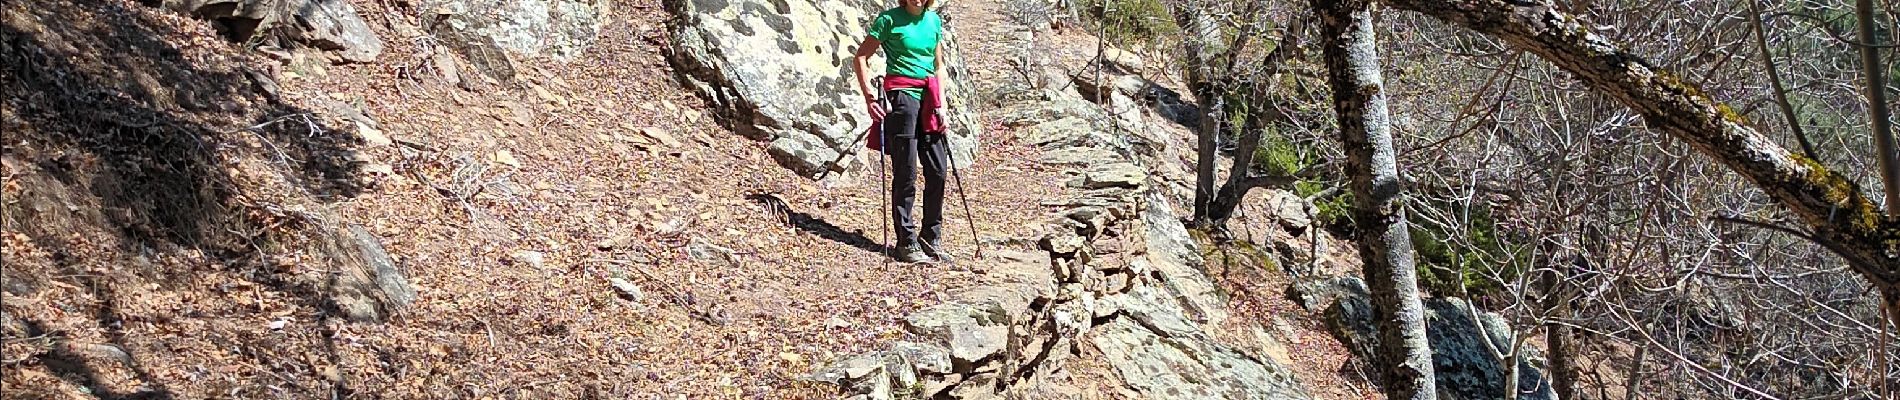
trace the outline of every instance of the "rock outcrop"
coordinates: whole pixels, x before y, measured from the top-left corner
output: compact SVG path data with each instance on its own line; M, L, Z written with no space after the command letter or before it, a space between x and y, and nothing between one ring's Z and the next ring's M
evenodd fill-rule
M814 373L810 379L838 384L856 399L932 398L977 399L1014 398L1060 390L1034 386L1057 380L1084 344L1100 350L1101 361L1119 380L1111 383L1125 394L1152 399L1310 399L1289 368L1265 354L1252 354L1216 340L1205 328L1226 318L1225 300L1202 270L1202 259L1156 180L1164 180L1146 166L1161 155L1152 144L1160 142L1136 131L1114 131L1108 115L1070 91L1050 94L1053 101L1019 104L1000 110L1006 123L1019 126L1043 148L1043 162L1069 168L1078 196L1042 203L1054 208L1032 250L1021 248L1003 255L1006 268L987 272L995 282L952 295L950 302L913 313L904 319L913 338L887 350L845 358Z
M338 272L334 280L328 282L331 301L350 320L358 322L371 322L384 320L414 301L418 294L383 248L379 239L359 226L352 226L327 232L332 234L315 236L315 251Z
M518 69L515 64L519 58L547 55L562 61L571 60L593 43L607 20L610 0L424 0L419 3L422 14L422 28L470 64L478 73L503 82L513 80Z
M1466 300L1455 298L1434 298L1425 300L1428 336L1436 372L1438 398L1450 400L1504 399L1506 364L1494 357L1490 346L1500 346L1508 353L1513 331L1503 318L1493 313L1476 310ZM1326 311L1327 324L1360 360L1377 360L1379 341L1366 286L1360 279L1347 277L1312 283L1295 290L1317 301L1337 300ZM1551 387L1538 365L1543 364L1530 347L1525 346L1526 356L1518 359L1517 399L1543 400L1556 399Z
M336 52L341 59L353 62L371 62L383 52L384 45L380 37L372 31L348 0L163 0L162 5L171 10L222 23L235 39L246 40L258 32L281 29L290 37L309 46Z
M854 145L872 123L854 83L852 56L872 18L890 5L883 2L843 0L667 0L664 5L676 17L669 57L699 93L721 108L722 121L738 132L770 143L769 151L778 163L802 175L815 176L828 169L843 171L859 169L864 163L853 160L831 165L842 152L859 152L863 143ZM969 108L974 98L972 87L963 84L964 68L956 54L954 17L946 11L947 29L944 50L949 71L945 73L953 156L959 165L967 166L973 159L980 127ZM881 71L881 55L874 67Z

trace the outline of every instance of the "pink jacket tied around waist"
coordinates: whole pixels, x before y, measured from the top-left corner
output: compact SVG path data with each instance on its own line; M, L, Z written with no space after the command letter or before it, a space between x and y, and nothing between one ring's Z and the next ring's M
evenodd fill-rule
M946 129L943 119L939 115L938 110L943 101L943 94L939 79L934 76L922 79L898 75L893 75L885 78L882 90L887 93L894 89L911 88L921 88L925 90L920 102L919 111L920 124L924 127L924 134L943 134ZM882 119L874 119L872 126L867 131L867 147L873 150L881 150L882 146L880 131L882 127Z

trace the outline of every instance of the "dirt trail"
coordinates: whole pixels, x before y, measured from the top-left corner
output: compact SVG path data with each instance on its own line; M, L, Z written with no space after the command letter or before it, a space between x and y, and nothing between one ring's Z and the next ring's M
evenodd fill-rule
M430 56L427 41L409 38L382 22L371 25L389 44L380 62L364 65L276 67L276 62L246 55L203 23L124 0L88 0L34 13L17 4L6 6L5 44L100 55L104 32L35 43L34 20L95 16L148 33L141 52L77 59L78 67L108 72L123 64L216 71L171 80L227 85L247 67L274 78L282 101L298 113L349 103L375 119L394 145L345 145L344 176L311 176L346 182L351 190L317 192L339 216L378 237L420 294L415 303L384 324L348 323L306 288L283 285L291 274L328 274L303 268L308 260L237 258L212 249L159 241L163 247L120 236L116 226L70 227L66 238L31 237L9 225L3 233L8 274L34 275L28 282L46 282L22 296L5 280L6 365L0 371L8 396L67 398L83 393L184 398L831 398L832 388L794 379L843 355L879 349L904 335L898 317L942 301L945 293L985 281L990 260L972 258L973 241L959 199L948 199L946 229L957 265L888 264L880 254L881 204L875 183L826 188L781 169L766 156L765 145L720 128L702 102L680 86L662 53L666 17L657 0L618 0L598 43L573 61L533 60L516 83L478 83L473 90L445 85L418 68ZM973 167L960 172L977 229L984 238L1031 237L1048 210L1038 203L1068 195L1062 171L1036 162L1041 152L991 125ZM217 152L204 168L228 169L236 186L287 158L314 164L322 155L298 151L355 132L348 125L324 124L307 133L195 137ZM972 79L981 87L1016 78L1010 65L1015 32L997 0L951 3ZM37 139L7 143L4 192L9 199L51 183L16 179L38 169L93 170L98 162L45 148ZM210 132L234 132L285 110L249 110L247 115L171 104L155 112L229 114L190 120ZM1071 28L1049 38L1056 60L1076 67L1094 51L1094 38ZM1326 374L1345 365L1331 347L1295 343L1292 356L1303 374ZM1251 317L1295 313L1280 299L1238 295L1232 307ZM247 212L274 211L239 187L224 206ZM1084 359L1074 366L1078 376L1111 379L1112 368ZM1230 291L1255 291L1284 282L1251 278L1226 282ZM354 2L374 22L394 12L381 2ZM1319 344L1331 340L1306 319L1295 319L1295 327ZM7 119L7 129L70 129ZM609 284L612 277L634 284L640 295L626 295ZM263 103L262 92L231 95L239 104Z
M355 324L260 282L271 278L220 273L190 277L191 261L170 267L185 280L113 299L124 327L99 326L80 316L59 314L59 303L94 308L96 299L65 299L49 294L28 304L9 297L9 313L49 321L69 337L124 336L123 350L138 362L140 373L95 378L93 383L123 393L159 391L183 398L234 396L285 398L824 398L831 389L793 380L836 355L865 350L903 334L896 317L938 301L943 293L979 280L986 260L972 258L968 223L956 198L947 203L949 245L963 260L953 266L888 264L878 252L881 227L876 185L824 188L781 169L767 158L764 145L719 128L701 102L679 86L662 54L664 13L656 0L620 0L598 44L569 64L539 59L517 85L497 84L476 92L447 86L411 71L428 53L383 24L374 26L391 44L380 62L277 75L285 101L299 105L331 101L359 104L397 144L358 149L365 189L332 205L349 222L363 225L383 242L420 294L416 303L385 324ZM978 229L985 238L1022 237L1043 214L1038 200L1055 197L1063 180L1058 172L1033 163L1034 151L990 132L974 167L961 172ZM77 385L9 366L8 388L27 387L49 395L75 392ZM206 28L184 34L186 38L237 53ZM641 297L632 301L609 285L610 276L638 285ZM255 293L257 297L205 294L221 285ZM143 278L124 275L117 285L145 287ZM161 11L129 7L113 11L158 15ZM387 11L358 1L369 16ZM212 314L179 312L187 309L220 310Z
M375 377L376 354L393 354L404 361L455 366L438 386L470 388L465 394L519 391L557 397L588 392L609 396L676 394L696 398L799 398L828 396L829 388L806 386L792 379L839 353L859 351L902 334L895 317L936 302L945 291L972 284L985 261L972 258L967 222L953 198L946 222L952 249L966 260L955 266L887 264L879 253L879 203L875 184L826 189L784 171L766 158L763 144L741 138L712 124L699 101L678 88L658 49L662 17L653 1L636 1L621 8L633 14L608 26L599 45L566 66L551 62L530 81L567 95L550 102L528 91L514 90L483 95L436 88L402 89L400 79L378 79L378 71L360 71L369 79L321 84L322 89L364 95L394 135L424 139L445 151L405 160L392 149L376 153L405 173L450 183L466 159L492 168L477 181L509 182L512 188L472 202L490 218L472 218L464 207L445 202L424 184L398 183L350 202L349 213L371 222L395 254L404 254L424 297L400 320L385 327L351 326L343 330L390 351L355 351L364 393L408 387L402 375ZM1021 235L1042 213L1036 203L1060 187L1056 173L1031 163L1030 150L990 135L974 167L961 172L981 235L1003 238ZM649 153L601 139L651 127L666 131L679 146L655 145ZM618 268L646 294L638 303L616 297L606 279ZM731 260L695 260L696 242L731 249ZM530 109L526 124L513 121L511 101ZM600 251L596 242L622 239L627 250ZM522 250L542 253L541 265L517 261ZM509 151L519 167L492 162L499 151Z

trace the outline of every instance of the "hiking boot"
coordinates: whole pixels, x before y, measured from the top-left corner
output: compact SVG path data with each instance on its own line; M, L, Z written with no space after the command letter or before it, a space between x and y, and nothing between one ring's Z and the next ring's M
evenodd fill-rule
M922 242L922 250L924 253L940 262L946 262L944 263L954 262L954 258L946 251L942 249L940 244L934 245L930 242Z
M902 262L910 263L923 262L927 262L931 261L931 257L921 250L915 245L909 245L896 249L895 260Z

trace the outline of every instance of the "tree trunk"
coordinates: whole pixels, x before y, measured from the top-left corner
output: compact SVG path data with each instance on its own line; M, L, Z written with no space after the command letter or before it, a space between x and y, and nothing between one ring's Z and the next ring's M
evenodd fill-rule
M1225 51L1225 44L1218 25L1206 11L1205 5L1198 0L1189 0L1171 7L1170 12L1178 25L1184 29L1186 58L1189 64L1187 70L1187 85L1199 107L1200 112L1197 133L1197 153L1193 215L1192 221L1201 226L1207 221L1207 212L1215 194L1215 167L1218 151L1216 140L1223 119L1217 90L1211 81L1215 74L1214 61Z
M1881 173L1885 198L1885 212L1888 217L1900 215L1900 160L1895 159L1896 155L1888 105L1886 99L1886 81L1884 73L1886 67L1882 65L1878 47L1874 46L1876 41L1873 0L1856 0L1856 13L1859 39L1862 44L1858 46L1865 80L1864 92L1868 102L1869 116L1875 142L1876 156Z
M1638 399L1643 397L1636 395L1643 381L1643 365L1650 347L1648 343L1640 342L1636 343L1637 348L1628 372L1626 373L1626 377L1624 395L1625 399Z
M1497 0L1388 0L1393 7L1420 12L1500 39L1513 48L1531 52L1574 75L1583 83L1641 114L1649 126L1674 136L1754 183L1808 227L1807 237L1844 258L1851 269L1870 281L1888 305L1900 304L1900 258L1887 254L1885 245L1900 234L1852 180L1808 158L1791 153L1748 126L1743 117L1671 73L1656 69L1652 64L1591 31L1588 22L1558 11L1548 0L1511 1Z
M1250 149L1258 148L1263 132L1252 124L1258 118L1249 114L1247 124L1243 124L1243 133L1235 149L1227 181L1222 186L1203 214L1205 227L1218 227L1224 225L1246 194L1254 188L1248 180L1255 151Z
M1572 360L1573 350L1569 340L1571 336L1569 326L1563 323L1572 317L1570 302L1571 298L1567 276L1569 270L1557 266L1545 275L1545 300L1542 307L1550 313L1546 318L1559 320L1544 324L1548 354L1548 370L1553 391L1559 399L1575 399L1577 379ZM1574 263L1578 271L1588 267L1582 256L1577 256Z
M1314 0L1312 4L1321 18L1320 39L1341 136L1348 158L1347 170L1354 199L1354 214L1359 234L1358 249L1365 262L1365 274L1379 327L1385 390L1388 399L1436 399L1435 378L1425 324L1425 317L1417 286L1413 252L1402 200L1403 190L1397 167L1373 26L1373 15L1368 0Z
M1306 24L1304 20L1296 20L1289 28L1280 42L1260 63L1260 70L1252 81L1246 83L1248 111L1245 122L1241 125L1242 133L1234 152L1228 177L1203 211L1198 213L1195 221L1203 228L1223 226L1251 190L1260 187L1288 187L1297 180L1290 176L1256 176L1251 174L1255 151L1259 146L1267 123L1284 123L1288 117L1269 100L1269 92L1288 59L1298 54Z

